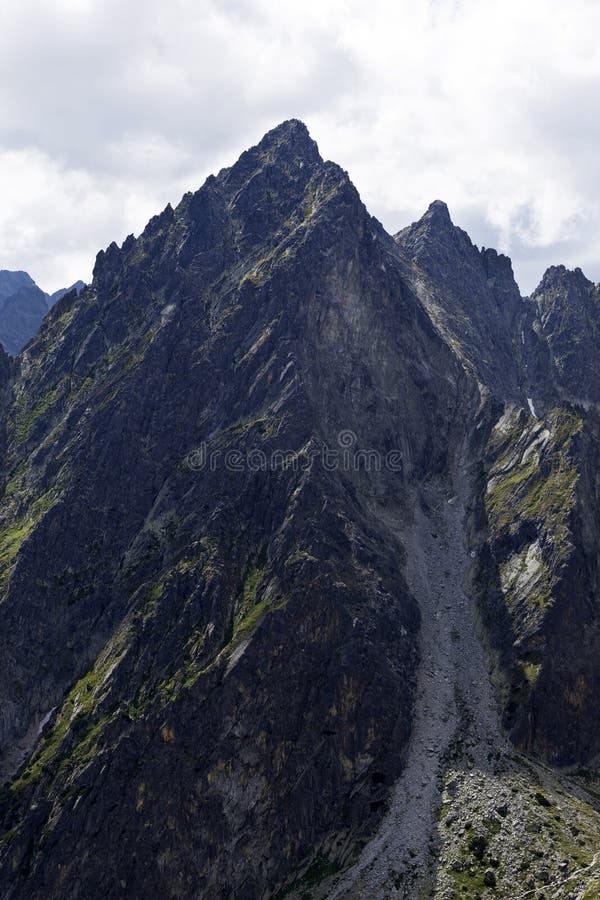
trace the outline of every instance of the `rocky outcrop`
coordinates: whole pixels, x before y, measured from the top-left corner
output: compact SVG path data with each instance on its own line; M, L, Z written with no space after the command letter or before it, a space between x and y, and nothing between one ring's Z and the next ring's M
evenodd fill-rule
M600 402L600 365L595 351L600 333L600 290L584 276L580 269L567 270L563 265L549 268L531 298L536 314L535 330L547 346L552 363L552 376L560 397L585 406Z
M477 548L480 569L478 580L480 607L498 661L505 721L518 744L555 762L568 763L596 757L599 735L590 703L596 683L597 632L599 611L595 574L600 535L593 525L596 491L589 461L596 458L596 405L600 400L596 371L595 337L597 329L596 289L579 270L549 269L531 298L520 298L508 259L490 250L478 250L463 231L452 224L446 205L436 200L421 220L395 236L407 263L407 277L430 314L435 327L479 383L483 404L470 425L472 458L482 466L474 487L471 539Z
M52 307L57 302L64 296L74 290L79 294L86 286L84 282L79 280L66 288L62 288L47 296L47 300L48 308Z
M522 396L522 344L520 337L524 308L509 259L491 249L478 249L463 230L453 225L446 204L438 200L434 202L420 220L397 234L395 239L407 263L406 276L440 332L462 361L467 370L489 391L499 398L510 399Z
M483 501L485 525L479 535L486 535L480 553L480 579L486 623L508 679L504 720L519 745L554 762L571 763L596 756L599 736L593 707L597 673L595 661L598 653L597 554L598 542L594 477L587 462L597 446L597 419L580 411L556 407L540 421L523 410L507 410L495 426L488 444L486 486Z

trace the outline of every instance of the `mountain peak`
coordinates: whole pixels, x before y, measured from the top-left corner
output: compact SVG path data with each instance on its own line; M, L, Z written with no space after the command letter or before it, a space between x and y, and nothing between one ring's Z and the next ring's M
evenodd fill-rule
M447 236L456 235L458 231L452 222L447 204L443 200L435 199L429 206L425 213L416 221L399 231L394 237L396 243L412 252L418 247L429 246L432 238L439 236Z
M438 199L396 241L368 213L344 170L321 159L304 123L291 119L278 125L236 162L151 220L141 234L99 254L93 283L79 302L72 291L49 313L38 335L14 362L0 353L0 899L115 900L119 897L287 897L313 887L319 896L429 895L430 874L445 897L459 874L505 898L526 892L532 880L554 884L562 898L575 878L594 877L600 813L582 800L584 786L552 765L593 767L599 745L600 635L595 627L600 599L599 357L600 319L596 298L559 280L587 284L582 272L551 269L558 286L523 304L507 257L476 247ZM46 311L45 295L31 287L28 322ZM558 806L550 840L540 825ZM410 751L416 728L426 753ZM441 838L435 809L448 810ZM23 309L23 287L11 307Z
M454 227L452 222L447 204L443 201L436 199L429 206L421 221L432 223L433 227L446 229Z
M580 268L569 269L563 265L555 265L547 268L538 287L534 290L533 297L541 293L559 288L565 288L570 291L582 291L586 293L590 291L594 286L592 282L588 279Z
M419 219L403 229L394 237L400 245L406 241L412 242L416 239L422 239L426 236L449 235L457 231L452 221L447 204L441 200L437 199L431 202L426 212Z
M448 218L450 218L448 206L445 202L439 199L435 199L435 200L431 202L428 208L428 213L434 214L443 215Z
M295 159L309 163L317 163L322 161L316 142L311 137L307 127L303 122L297 119L289 119L281 123L266 133L259 143L254 149L260 154L266 155L272 159L283 158Z
M316 143L311 137L305 124L294 118L281 123L266 133L259 142L242 153L238 160L229 168L222 169L217 176L209 176L205 186L227 185L227 190L235 192L250 181L257 173L284 168L287 179L298 177L302 181L309 177L309 173L323 162Z
M0 270L0 301L13 294L18 290L25 287L31 288L36 286L34 281L28 273L24 271L20 271Z
M0 270L0 343L11 355L16 356L36 333L48 309L67 292L75 289L79 292L84 286L83 281L78 281L69 288L60 290L51 295L41 290L30 275L24 271L16 271Z
M264 138L280 136L298 135L302 137L311 140L308 128L300 119L295 118L291 118L283 121L271 129L265 134Z

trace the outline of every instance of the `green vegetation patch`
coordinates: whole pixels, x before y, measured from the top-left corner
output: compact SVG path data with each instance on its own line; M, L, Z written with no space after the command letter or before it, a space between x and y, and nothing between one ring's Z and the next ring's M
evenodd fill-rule
M244 578L240 591L240 595L235 607L232 630L232 637L227 649L233 650L254 631L265 613L283 607L287 601L283 598L273 603L261 589L265 576L266 568L251 564Z
M56 774L88 761L96 753L98 737L104 728L116 715L115 710L109 715L97 717L95 711L110 690L110 675L125 654L127 643L127 628L116 633L88 673L77 682L66 697L51 729L45 734L26 767L10 785L11 793L18 794L35 782L46 772Z
M258 563L252 563L248 568L235 597L232 619L229 632L220 648L212 655L207 654L207 643L213 632L214 625L204 623L193 631L187 643L185 657L177 669L160 687L158 692L166 702L176 699L183 689L190 689L200 677L210 671L225 658L229 658L239 646L255 632L262 619L270 613L285 607L289 598L272 592L264 586L266 575L266 565L261 558Z
M7 525L0 532L0 593L6 592L17 557L24 542L44 515L58 499L57 491L50 490L37 499L32 505L29 514L13 523Z
M47 391L33 406L29 406L23 395L17 397L15 403L14 435L18 444L25 442L37 420L56 405L59 399L65 394L66 384L66 379L62 379L55 387Z
M563 543L568 537L567 513L573 504L578 472L571 453L572 440L581 430L583 423L581 417L569 411L556 409L550 412L545 423L548 433L543 436L543 426L538 422L533 429L529 424L524 424L520 415L515 415L509 423L497 428L492 436L489 447L493 457L486 503L488 518L494 532L513 531L525 520L545 524L555 544Z
M534 686L537 681L541 668L541 664L520 660L519 666L526 681L530 686Z

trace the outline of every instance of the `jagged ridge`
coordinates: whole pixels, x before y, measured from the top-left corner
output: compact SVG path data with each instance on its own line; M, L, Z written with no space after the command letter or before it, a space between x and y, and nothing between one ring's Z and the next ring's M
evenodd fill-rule
M254 897L299 890L348 864L377 827L408 752L419 658L419 607L406 582L402 529L390 531L389 520L408 521L429 494L420 484L434 480L451 492L460 472L473 562L472 589L487 627L505 723L520 747L559 763L591 760L598 740L593 700L597 676L597 598L594 455L597 444L595 360L587 362L574 399L561 349L583 314L563 329L562 296L550 273L530 300L520 298L508 258L474 247L440 202L394 240L368 215L346 173L322 159L303 124L294 120L277 127L237 162L149 222L143 233L99 254L91 287L60 299L17 364L4 370L3 503L0 539L1 743L5 776L0 882L7 897L179 896ZM403 891L407 872L383 873L375 889ZM577 287L585 317L595 316L595 288ZM356 465L341 450L363 452Z

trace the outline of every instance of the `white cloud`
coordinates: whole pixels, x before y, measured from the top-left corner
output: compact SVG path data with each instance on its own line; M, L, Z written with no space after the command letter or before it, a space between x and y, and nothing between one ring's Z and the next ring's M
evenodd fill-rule
M97 250L115 238L121 241L133 227L141 228L148 218L167 203L157 190L139 179L128 180L94 174L89 171L65 168L39 150L29 149L0 151L0 195L3 199L0 211L0 268L27 269L41 287L50 291L72 283L78 276L89 279Z
M419 216L434 197L446 199L456 222L468 228L474 240L510 251L524 289L531 289L546 265L556 262L583 266L593 278L600 278L596 248L600 234L600 181L596 178L599 125L596 109L600 83L600 6L593 0L574 0L567 6L554 0L506 0L501 4L487 0L374 0L369 4L355 0L307 0L302 4L272 0L127 0L25 0L0 8L0 189L0 267L29 268L44 288L53 289L80 276L89 277L96 249L143 227L145 219L236 156L282 118L303 117L324 153L348 169L369 208L393 231Z

